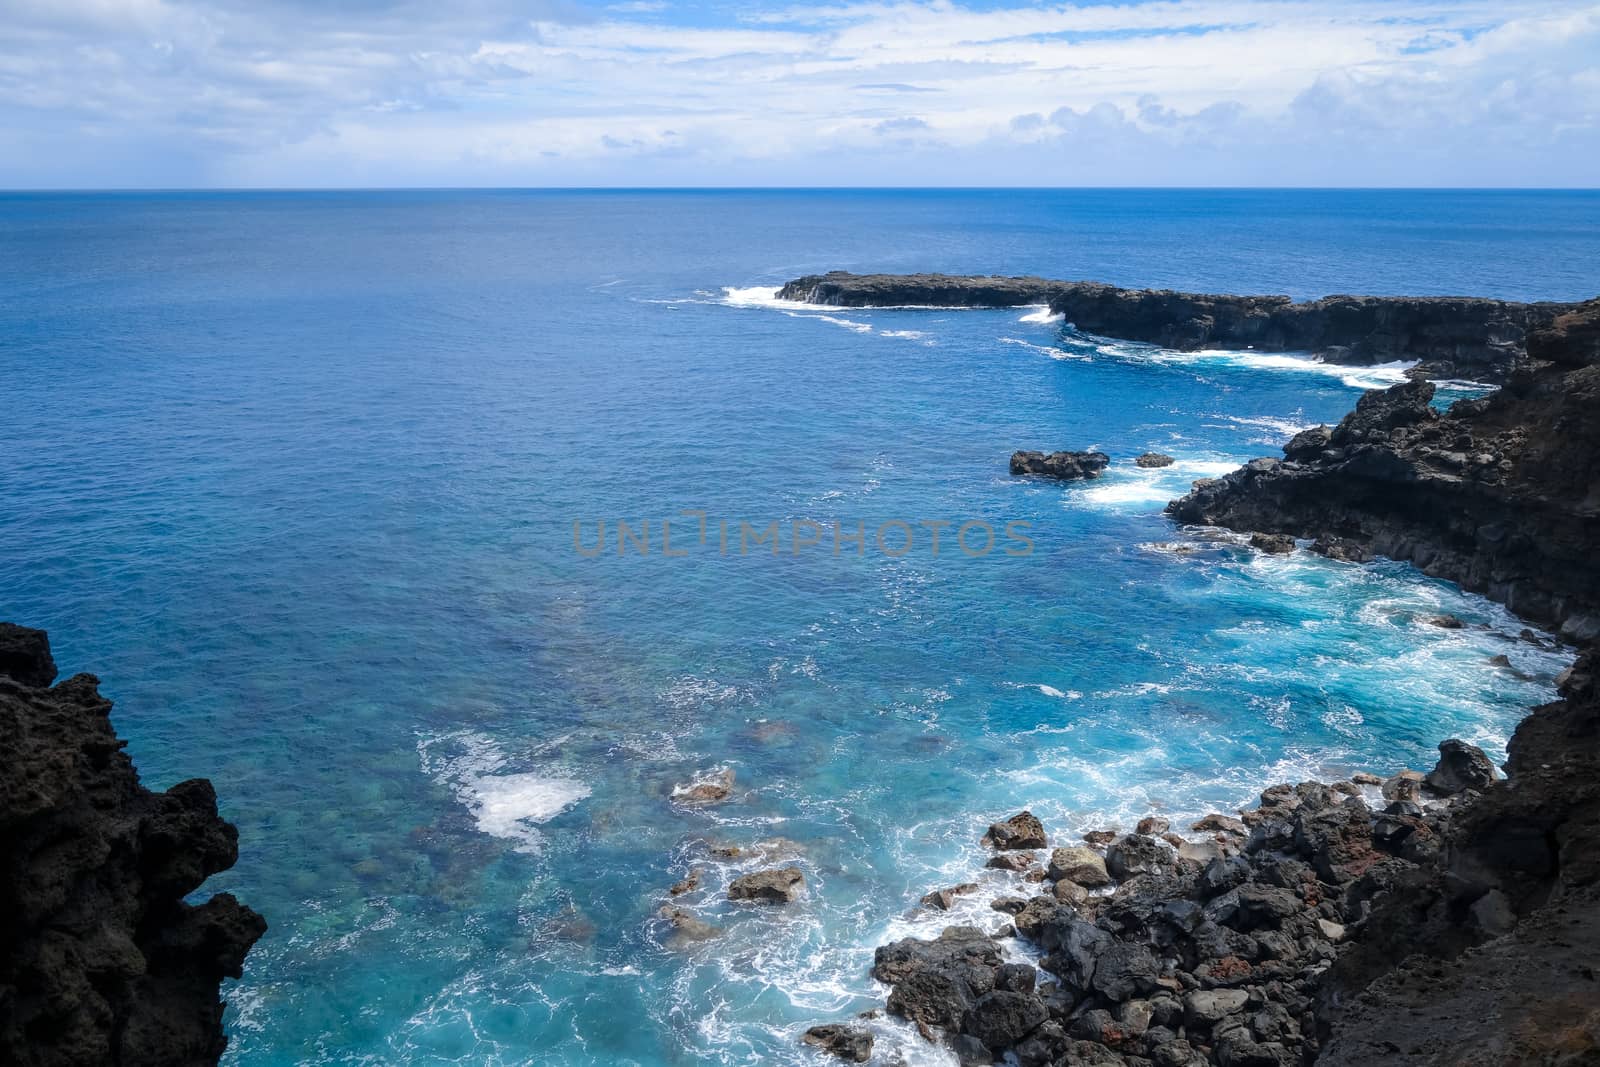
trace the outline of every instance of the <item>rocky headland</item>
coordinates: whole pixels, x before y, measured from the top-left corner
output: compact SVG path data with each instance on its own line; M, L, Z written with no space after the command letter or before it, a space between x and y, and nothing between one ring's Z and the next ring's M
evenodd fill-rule
M224 892L196 905L185 901L211 874L230 868L237 859L237 832L217 812L215 791L206 779L186 780L159 794L144 788L109 719L112 703L99 694L97 677L82 673L60 682L44 632L0 623L0 884L0 1062L27 1067L183 1065L215 1064L225 1047L219 986L224 977L239 977L246 953L267 927L262 917Z
M1528 361L1496 393L1435 410L1431 382L1413 382L1367 393L1337 426L1307 429L1285 445L1283 458L1261 458L1222 478L1197 482L1192 492L1169 505L1169 513L1181 522L1314 539L1313 550L1357 562L1378 555L1410 561L1429 574L1451 580L1505 604L1521 617L1556 629L1578 644L1600 638L1600 405L1600 299L1579 306L1528 337Z
M1097 829L1065 841L1027 811L993 825L983 839L988 865L1014 877L1013 891L989 900L996 921L948 927L934 940L907 938L878 949L872 974L888 987L887 1009L972 1064L1272 1067L1306 1064L1600 1064L1600 694L1600 300L1569 308L1528 333L1525 357L1496 394L1434 410L1432 384L1417 381L1366 394L1341 424L1300 433L1278 458L1258 460L1221 479L1204 480L1168 510L1180 522L1231 527L1265 553L1311 550L1354 564L1389 555L1488 595L1530 621L1559 630L1580 649L1553 702L1533 709L1511 737L1503 775L1475 746L1447 739L1433 769L1271 786L1249 810L1212 814L1177 833L1158 815L1125 830ZM835 1021L813 1033L810 1043L864 1061L872 1046L861 1022ZM921 906L941 909L978 889L971 883L927 894Z
M778 290L779 299L843 307L903 306L989 308L1043 304L1081 332L1184 350L1218 347L1310 353L1331 362L1363 365L1416 359L1418 376L1501 381L1525 360L1527 336L1575 308L1569 303L1526 303L1467 297L1330 296L1302 303L1282 295L1242 296L1127 289L1094 282L1059 281L1034 277L857 274L832 272L795 279Z

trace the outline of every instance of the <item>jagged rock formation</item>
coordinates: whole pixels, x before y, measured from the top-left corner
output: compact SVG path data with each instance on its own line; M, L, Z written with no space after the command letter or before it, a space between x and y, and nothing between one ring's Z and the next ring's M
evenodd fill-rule
M1324 1052L1318 1062L1341 1067L1394 1062L1484 1066L1505 1064L1590 1064L1600 1057L1600 839L1600 651L1591 648L1567 673L1557 702L1534 709L1509 742L1508 779L1487 786L1458 809L1438 859L1402 879L1391 892L1375 901L1360 938L1325 976L1315 1009Z
M194 906L183 900L210 875L230 867L237 858L237 831L217 815L215 791L205 779L188 780L159 795L144 789L108 718L112 704L97 692L98 678L82 673L51 687L57 673L44 632L0 623L0 967L0 1062L28 1067L106 1064L129 1066L215 1064L225 1045L217 987L224 976L239 977L246 952L266 929L261 917L226 893Z
M1093 845L1056 847L1044 869L1031 865L1018 870L1017 895L992 899L992 908L1013 920L993 933L971 926L948 927L936 940L908 938L878 948L872 973L891 988L887 1010L914 1023L927 1038L951 1045L965 1064L998 1062L1009 1054L1025 1067L1067 1064L1290 1067L1315 1058L1327 1033L1315 1001L1325 976L1350 939L1362 936L1379 901L1406 879L1422 879L1436 860L1453 819L1471 799L1461 791L1417 790L1413 799L1385 800L1383 794L1424 778L1414 773L1386 782L1368 774L1343 782L1273 786L1240 818L1215 813L1194 824L1189 840L1172 834L1165 818L1143 819L1133 834L1086 833ZM1464 939L1504 933L1504 916L1489 907L1467 908ZM1473 747L1453 740L1445 745L1440 767L1455 771L1484 757ZM1006 960L1011 938L1028 940L1043 953L1043 969ZM1030 844L1047 844L1024 812ZM984 843L994 848L1011 840L991 832Z
M1289 296L1240 296L1125 289L1099 283L1056 281L1033 277L970 277L935 274L867 275L833 272L795 279L778 290L781 299L842 306L1007 307L1043 303L1081 331L1181 350L1220 347L1309 352L1333 362L1363 364L1420 359L1425 375L1501 380L1523 359L1528 332L1547 327L1575 305L1554 303L1529 304L1480 298L1333 296L1297 304Z
M1583 305L1530 338L1530 364L1489 397L1457 402L1443 416L1432 407L1432 383L1414 382L1367 393L1337 427L1306 430L1284 447L1284 459L1259 459L1220 479L1204 480L1168 509L1179 521L1312 538L1351 559L1382 555L1412 561L1421 569L1504 603L1522 617L1557 628L1579 643L1600 637L1600 448L1600 304L1599 300Z
M1101 452L1061 451L1046 453L1039 451L1017 451L1011 456L1009 467L1011 475L1036 475L1068 480L1098 478L1110 463L1110 456Z

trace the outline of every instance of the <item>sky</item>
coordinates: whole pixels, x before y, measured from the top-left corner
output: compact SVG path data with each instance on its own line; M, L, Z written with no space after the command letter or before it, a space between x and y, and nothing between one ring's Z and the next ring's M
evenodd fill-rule
M721 2L508 0L0 0L0 187L747 186L1600 186L1600 2L1502 0L1152 0L1125 4L822 0L810 6Z

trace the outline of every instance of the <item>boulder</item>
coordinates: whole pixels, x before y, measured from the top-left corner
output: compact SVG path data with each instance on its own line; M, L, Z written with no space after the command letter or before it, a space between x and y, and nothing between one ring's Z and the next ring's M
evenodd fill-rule
M1153 451L1140 454L1135 460L1136 465L1141 468L1163 468L1171 465L1175 462L1172 456Z
M1052 851L1047 871L1047 877L1055 881L1065 880L1091 889L1111 883L1106 860L1089 848L1078 846L1056 848Z
M731 883L728 892L729 900L778 904L792 902L799 896L804 886L803 872L797 866L753 872L740 876Z
M1164 836L1170 829L1170 821L1160 816L1147 816L1139 821L1135 829L1136 833L1149 836Z
M1092 989L1113 1003L1120 1003L1135 996L1152 993L1157 989L1156 979L1160 973L1160 964L1146 945L1118 939L1098 955L1091 979Z
M1311 544L1311 551L1332 560L1354 563L1368 563L1373 561L1375 557L1372 551L1361 543L1342 537L1335 536L1324 533L1317 536Z
M1217 813L1213 813L1205 816L1192 825L1191 830L1198 833L1219 833L1243 837L1248 836L1249 830L1245 823L1239 819Z
M1007 851L1041 849L1047 846L1047 840L1041 822L1030 812L1025 810L1002 821L992 824L983 839L983 843L998 850Z
M921 906L935 908L941 910L949 910L952 906L956 897L974 892L978 889L977 883L964 883L959 885L930 892L920 899Z
M1010 1049L1050 1016L1043 1000L1029 992L1001 989L996 989L981 996L965 1014L962 1021L962 1031L976 1038L989 1049L997 1052Z
M1293 552L1296 546L1295 540L1292 536L1257 532L1252 534L1250 538L1251 546L1267 554L1285 554Z
M1207 1032L1224 1018L1243 1011L1249 1000L1249 995L1245 990L1229 989L1191 991L1183 997L1184 1019L1185 1026Z
M1415 802L1420 799L1422 783L1425 777L1421 773L1410 770L1404 770L1384 781L1381 787L1381 794L1386 802Z
M1004 852L991 857L985 865L990 868L1018 872L1026 871L1035 862L1036 856L1032 851L1020 851L1016 852Z
M839 1024L825 1024L812 1027L804 1033L801 1040L804 1044L816 1047L833 1054L848 1062L865 1063L871 1059L874 1042L871 1032L862 1027Z
M1426 777L1423 784L1429 791L1442 796L1451 796L1470 789L1480 791L1489 787L1498 777L1494 766L1482 749L1457 739L1449 739L1439 744L1441 756L1437 765Z
M1107 847L1106 868L1110 875L1119 880L1126 880L1137 875L1159 870L1172 862L1173 854L1167 846L1153 838L1137 834L1130 834L1119 838Z
M956 1030L968 1012L984 994L994 989L995 975L1002 961L994 944L983 932L971 927L949 927L934 942L907 938L876 950L873 976L893 986L887 1005L889 1010L922 1026Z

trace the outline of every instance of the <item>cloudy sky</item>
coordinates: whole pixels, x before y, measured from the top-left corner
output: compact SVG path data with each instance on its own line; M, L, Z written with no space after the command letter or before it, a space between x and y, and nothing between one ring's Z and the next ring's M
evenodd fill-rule
M757 185L1600 185L1600 3L1451 0L1154 0L1138 4L819 0L814 6L722 2L526 0L0 0L0 186Z

